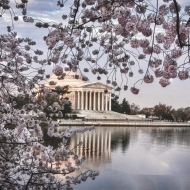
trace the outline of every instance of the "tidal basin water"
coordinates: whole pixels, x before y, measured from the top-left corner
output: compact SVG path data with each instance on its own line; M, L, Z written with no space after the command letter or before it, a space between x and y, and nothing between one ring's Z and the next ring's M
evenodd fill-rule
M88 180L78 185L73 185L74 190L190 190L190 128L167 127L97 127L94 131L87 132L83 134L77 134L70 139L69 144L71 148L81 141L83 142L83 145L77 148L76 151L79 155L83 155L87 158L83 164L79 173L90 169L91 170L99 171L99 176L94 180L88 178ZM60 132L66 128L61 127L57 129Z

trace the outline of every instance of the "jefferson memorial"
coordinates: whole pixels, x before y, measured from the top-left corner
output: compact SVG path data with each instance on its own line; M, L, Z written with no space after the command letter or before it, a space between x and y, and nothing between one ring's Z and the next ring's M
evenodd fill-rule
M71 71L67 72L63 79L58 79L56 75L53 74L48 80L45 84L46 87L51 89L56 87L57 86L67 86L69 87L69 91L70 93L65 94L64 97L68 97L72 105L72 109L75 110L88 110L107 111L111 111L111 97L112 87L110 87L106 85L99 82L89 82L87 78L88 77L86 77L80 73L75 73Z

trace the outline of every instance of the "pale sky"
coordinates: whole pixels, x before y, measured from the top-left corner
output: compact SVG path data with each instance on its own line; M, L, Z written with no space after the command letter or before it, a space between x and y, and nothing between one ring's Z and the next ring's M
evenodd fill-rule
M151 107L159 103L164 103L172 106L175 108L185 107L190 106L190 99L189 101L190 93L190 79L184 80L186 81L181 81L177 78L171 81L170 85L164 88L159 85L159 79L155 79L154 84L145 84L140 82L135 86L141 90L138 95L131 94L130 88L141 76L137 73L138 69L135 65L134 67L136 71L136 74L133 78L129 78L129 84L128 82L129 89L126 91L121 90L120 95L120 102L124 98L129 101L130 104L134 103L140 106L140 108L147 107ZM63 23L64 25L62 18L61 19L62 14L65 14L65 10L69 10L69 6L67 6L63 9L58 9L56 5L57 1L49 0L30 0L28 4L28 16L32 16L34 18L48 22ZM44 41L42 40L43 36L48 34L48 29L38 29L34 23L23 23L20 12L22 10L15 10L16 14L19 15L19 21L14 23L14 31L17 32L19 37L29 37L36 41L37 45L33 49L40 49L44 51L43 57L46 58L46 46ZM6 33L6 26L11 25L11 21L10 16L5 14L3 18L2 16L0 19L1 24L0 25L1 29L0 34ZM91 82L95 82L97 76L92 75L90 71L88 74L84 73L90 80ZM188 4L188 0L179 0L180 5L184 8L184 5ZM52 73L52 66L48 66L46 69L48 73ZM146 63L142 62L142 68L146 69ZM117 78L117 83L121 82L121 78L119 75ZM84 67L83 63L80 63L81 69L82 71ZM105 83L105 78L98 82ZM104 62L103 59L100 61ZM156 2L152 0L153 3ZM13 0L10 1L13 2ZM15 5L12 6L15 7Z

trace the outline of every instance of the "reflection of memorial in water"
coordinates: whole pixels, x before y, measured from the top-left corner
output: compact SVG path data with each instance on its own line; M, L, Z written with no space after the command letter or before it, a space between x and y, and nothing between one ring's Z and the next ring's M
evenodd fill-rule
M80 157L85 157L86 159L82 165L81 170L79 171L83 172L88 169L92 170L99 171L104 168L107 164L111 163L111 144L112 130L110 130L110 127L96 127L96 129L92 131L88 131L84 133L79 133L75 135L74 135L69 139L68 143L69 148L72 149L74 148L75 153ZM63 127L59 127L61 128L57 128L57 132L61 132L65 130L67 128ZM82 142L80 146L75 146L81 142Z
M82 142L82 145L76 147L75 149L75 153L80 156L82 157L83 156L87 158L85 162L87 162L98 163L99 167L107 163L110 163L111 161L110 152L111 154L111 131L107 129L103 128L105 129L98 128L98 130L90 131L91 132L86 132L82 134L78 134L72 137L70 142L70 146L71 148L74 147L81 142Z
M107 166L112 162L112 155L110 154L120 151L123 153L130 151L138 144L143 147L147 150L162 151L170 149L176 146L180 146L181 151L182 150L190 146L190 139L189 132L190 128L175 128L169 127L171 128L151 127L96 127L95 130L79 134L73 135L69 141L69 147L72 148L76 147L75 149L75 153L82 157L82 156L87 157L85 161L82 165L81 170L84 171L88 169L100 171ZM60 127L57 132L63 131L66 128ZM83 142L81 146L75 147L81 142Z
M97 169L101 168L106 165L106 164L111 163L111 152L116 152L114 151L121 148L122 152L126 152L131 144L132 147L133 145L137 140L139 135L139 131L138 128L131 128L133 129L132 131L130 127L96 127L96 129L92 131L83 133L81 134L77 134L71 137L69 144L69 147L72 148L74 147L82 141L82 145L75 148L75 153L82 157L82 156L86 157L86 161L82 164L92 169Z
M79 155L84 156L94 162L99 162L103 163L103 160L111 161L111 157L110 152L120 149L125 152L139 141L142 144L149 147L154 147L156 146L158 150L162 150L174 147L176 145L181 146L182 149L190 145L190 139L189 132L190 128L164 127L165 128L159 127L97 127L94 131L82 134L78 134L77 136L72 138L72 147L81 141L84 143L81 147L77 147L76 151Z
M108 158L110 158L110 153L115 150L119 148L121 148L124 153L127 149L128 149L129 145L134 143L138 140L139 132L138 128L131 128L133 129L132 131L130 127L95 127L97 128L93 131L84 133L85 134L78 134L72 137L70 144L72 148L81 142L83 143L82 146L77 147L76 149L76 153L82 156L93 159L103 159L103 157Z
M73 135L69 141L69 147L71 148L75 147L75 153L82 157L83 156L87 158L87 161L91 161L94 163L98 162L99 163L110 163L111 159L111 152L121 148L123 152L128 151L127 150L131 144L132 145L136 142L139 137L140 132L139 128L129 127L96 127L94 131L87 132L80 134ZM60 132L64 130L66 128L62 127L61 127L56 131ZM76 147L81 141L82 145Z
M149 153L149 151L158 152L162 152L170 149L174 147L180 147L180 151L186 150L190 145L190 128L171 128L151 127L96 127L94 131L73 135L69 143L70 148L74 147L82 141L84 143L79 147L75 147L75 152L81 156L85 156L87 158L82 165L81 170L84 171L89 169L99 171L101 171L112 163L113 165L113 157L116 152L120 152L124 153L131 152L133 148L140 147L145 150Z
M76 190L91 189L116 189L126 189L126 184L130 184L133 189L137 189L142 186L142 189L163 189L163 187L169 187L175 182L178 184L185 184L190 186L189 181L189 171L190 141L190 128L168 127L103 127L96 127L94 131L73 135L69 141L69 148L73 148L83 140L83 144L79 147L75 148L75 152L81 156L85 156L87 158L82 165L80 169L75 171L72 175L75 176L79 175L83 172L90 170L98 171L100 174L93 183L89 178L88 181L76 186ZM61 132L67 127L59 127L57 131ZM64 168L64 163L60 166ZM175 171L175 175L174 178L172 177ZM59 178L63 179L63 175ZM117 188L113 185L117 184ZM169 188L173 190L177 188ZM188 175L184 178L187 173Z

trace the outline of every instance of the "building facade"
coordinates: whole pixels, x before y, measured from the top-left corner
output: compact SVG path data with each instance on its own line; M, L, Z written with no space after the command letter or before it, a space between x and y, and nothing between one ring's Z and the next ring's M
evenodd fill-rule
M72 103L72 109L75 110L90 110L107 111L111 111L111 96L112 88L106 85L99 82L90 82L85 79L87 78L81 75L83 74L77 74L71 71L72 72L68 72L64 78L59 80L56 75L52 75L49 79L44 85L48 88L55 88L55 86L59 86L63 87L68 85L70 93L64 95L66 96L63 97L68 97L70 102ZM51 85L53 80L56 84Z

